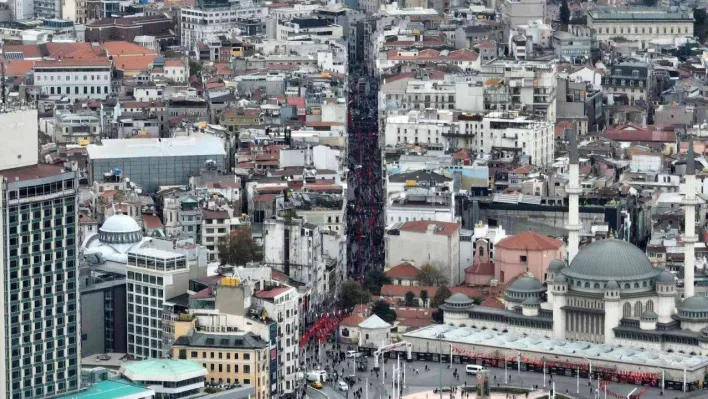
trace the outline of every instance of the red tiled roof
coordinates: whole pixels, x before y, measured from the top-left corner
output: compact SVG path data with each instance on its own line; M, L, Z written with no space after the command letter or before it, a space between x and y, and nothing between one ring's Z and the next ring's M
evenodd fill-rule
M478 306L493 308L500 309L504 309L504 305L498 298L493 296L488 296L490 297L485 298L481 304Z
M299 97L288 97L287 96L286 101L288 105L294 106L297 108L305 108L305 98L301 96L297 96Z
M144 215L143 218L144 224L147 229L159 229L163 228L163 224L159 218L158 216L152 215Z
M55 60L49 60L37 61L34 68L43 67L59 67L66 66L70 67L75 66L110 66L110 59L103 57L95 57L91 58L81 58L77 59L67 58Z
M189 298L191 299L202 299L209 298L213 297L213 291L211 287L208 287L194 294Z
M406 319L400 320L398 324L399 326L410 327L425 327L434 324L434 322L431 317L431 319Z
M531 231L507 237L499 241L496 245L497 248L501 248L515 250L529 250L533 251L542 250L551 250L558 249L562 246L562 242L558 240Z
M123 55L125 56L117 55L113 56L114 64L116 69L126 71L147 71L154 61L159 55L153 54L149 55Z
M656 130L652 131L646 130L630 130L608 129L603 133L603 137L614 141L635 142L654 142L661 143L676 142L676 133L673 131L668 131Z
M2 170L0 170L0 176L7 178L9 182L23 181L44 178L56 176L62 173L63 168L61 166L45 164L34 165Z
M387 284L382 286L380 294L383 297L405 297L405 294L409 291L413 292L416 297L420 297L420 292L423 290L427 290L429 299L433 297L439 288L435 286L409 286L391 285ZM452 293L456 293L461 292L470 297L483 296L483 293L479 289L463 286L449 288Z
M407 222L400 226L399 230L402 231L422 233L426 233L429 226L434 225L438 227L433 234L439 235L443 235L452 236L455 232L459 230L461 224L455 223L435 221L411 221Z
M271 270L271 279L278 281L285 282L289 281L289 277L283 273L279 271L275 270Z
M94 46L90 43L86 42L68 43L50 42L46 44L46 48L52 58L59 59L67 59L65 58L80 59L105 58L104 50L100 47Z
M343 319L340 323L340 325L347 326L357 326L362 322L366 319L365 318L359 314L355 313Z
M491 263L478 263L469 267L465 269L465 273L472 273L472 274L485 276L494 275L495 264L490 262Z
M6 76L10 77L17 76L22 76L26 75L31 72L34 66L37 61L31 60L3 60L3 64L5 65L5 72Z
M18 53L16 52L22 53L25 59L33 58L40 59L42 58L42 54L38 45L5 45L3 48L3 53Z
M266 299L272 299L279 295L284 293L290 289L292 287L276 287L269 290L264 290L258 291L254 294L257 298Z
M254 199L255 202L271 202L279 195L275 194L263 194L256 196Z
M184 67L184 64L182 60L181 59L171 58L169 59L165 59L164 66L167 67Z
M420 274L420 270L414 266L408 263L402 263L395 266L390 269L386 272L386 275L391 278L410 278L408 279L416 278Z
M106 51L109 56L124 55L157 55L157 53L149 48L143 47L131 42L125 41L110 41L104 42L101 45Z

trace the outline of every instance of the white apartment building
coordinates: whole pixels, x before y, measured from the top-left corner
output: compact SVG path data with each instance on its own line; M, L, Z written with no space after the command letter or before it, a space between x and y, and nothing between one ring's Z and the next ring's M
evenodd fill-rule
M224 7L204 9L193 7L182 7L180 11L180 22L181 40L182 46L191 49L195 49L195 46L206 38L215 36L219 34L225 34L229 36L239 33L239 29L235 27L235 22L239 19L262 19L266 17L267 9L258 5L253 2L248 2L240 6Z
M429 112L423 112L414 110L405 115L393 115L386 118L384 142L386 146L395 146L399 144L445 144L447 136L456 128L452 111L445 110Z
M164 77L173 81L182 83L187 81L189 72L187 66L182 59L166 59L164 66Z
M529 156L531 164L540 166L552 163L554 158L554 124L545 120L533 119L513 113L506 114L498 112L492 112L481 118L477 116L470 117L462 116L458 119L458 125L456 139L456 148L467 148L479 153L489 154L493 151L500 151L508 156L519 155Z
M556 123L556 102L557 74L555 61L543 61L529 60L521 61L495 60L482 66L480 76L487 78L500 78L508 90L508 94L504 96L505 102L503 110L522 110L538 115L545 115L546 120Z
M636 41L641 43L642 48L647 48L649 43L656 43L673 44L678 37L694 37L694 18L691 10L673 9L663 9L656 7L598 7L587 12L587 25L594 30L597 41L608 41L616 37L621 37L630 41Z
M138 359L166 357L170 351L169 344L163 344L162 315L164 301L187 292L190 279L206 276L206 252L203 247L185 246L173 251L169 250L174 244L170 241L153 241L162 248L149 248L143 247L129 251L126 268L127 280L127 319L128 353Z
M261 290L256 291L252 298L252 305L263 309L269 316L277 322L278 351L277 352L279 367L276 381L271 381L271 385L277 384L274 392L282 394L292 393L296 388L296 379L298 367L299 351L300 326L299 311L299 294L295 288L279 284L275 285L262 281Z
M313 18L294 18L290 20L279 20L277 23L276 36L276 40L282 41L310 39L316 38L321 39L335 39L343 37L343 26L332 24L327 19Z
M522 34L526 37L531 37L532 42L544 48L547 48L551 46L551 38L554 31L552 26L543 22L543 20L529 20L527 24L516 26L516 31Z
M72 101L80 99L104 99L108 97L111 91L111 61L105 58L97 59L65 59L46 61L38 61L34 67L34 82L43 95L68 97Z

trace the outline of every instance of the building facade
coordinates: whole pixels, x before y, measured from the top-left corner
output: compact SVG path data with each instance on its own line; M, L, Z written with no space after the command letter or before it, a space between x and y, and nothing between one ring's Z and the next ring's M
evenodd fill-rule
M34 67L34 82L43 95L67 97L72 101L80 99L106 99L111 92L111 61L104 58L96 59L63 59L37 62Z
M630 41L640 42L643 49L651 42L673 44L676 37L694 37L694 19L691 11L682 9L668 10L655 7L599 7L587 12L587 25L594 29L597 40L606 42L620 37Z

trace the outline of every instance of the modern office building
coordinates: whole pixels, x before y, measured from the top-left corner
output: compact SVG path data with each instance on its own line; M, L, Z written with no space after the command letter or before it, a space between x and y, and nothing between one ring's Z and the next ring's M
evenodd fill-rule
M194 134L184 137L164 138L160 139L138 138L129 140L115 139L103 140L101 145L87 145L89 160L89 180L93 181L100 178L104 173L118 169L126 176L130 176L131 180L143 188L144 193L153 193L162 185L188 185L190 176L198 176L208 160L215 162L217 170L224 170L226 154L222 140L216 137L202 134Z
M80 376L80 335L78 305L79 288L77 282L77 235L78 227L77 207L78 173L55 165L38 164L37 113L34 109L0 114L0 140L4 143L0 147L0 184L0 250L4 272L0 274L0 287L4 290L0 296L0 397L16 399L52 397L78 391Z

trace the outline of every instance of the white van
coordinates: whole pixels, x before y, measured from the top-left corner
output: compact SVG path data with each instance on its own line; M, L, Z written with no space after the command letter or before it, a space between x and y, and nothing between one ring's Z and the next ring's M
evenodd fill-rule
M466 365L465 370L467 375L475 375L480 371L484 370L484 367L480 365Z

